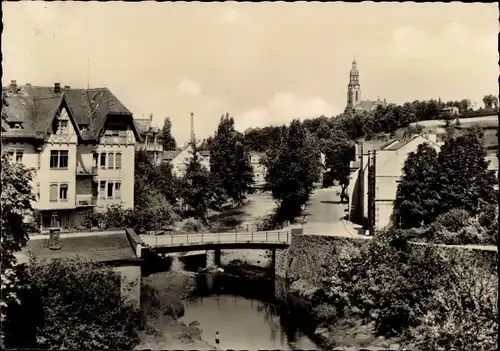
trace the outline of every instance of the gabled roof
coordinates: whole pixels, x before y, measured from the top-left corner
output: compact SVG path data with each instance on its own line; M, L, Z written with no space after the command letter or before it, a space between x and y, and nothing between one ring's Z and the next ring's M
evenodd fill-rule
M416 135L414 135L409 138L402 139L400 140L395 140L391 142L385 147L381 148L381 150L389 150L393 151L398 150L402 148L411 142L418 138L422 138L431 143L435 145L438 145L424 136L419 134Z
M163 157L164 161L170 161L174 159L176 157L182 152L180 151L177 150L173 151L164 151L163 153Z
M83 140L97 140L101 133L108 116L112 115L130 119L133 125L134 132L137 136L138 132L132 118L132 114L107 88L85 89L61 89L59 93L55 93L53 87L47 87L27 85L19 88L17 92L12 92L9 87L3 89L8 105L3 107L8 119L20 119L23 123L25 136L35 136L39 134L45 134L61 104L64 103L68 109L71 116L76 124L76 131ZM79 133L79 125L89 125L89 132Z

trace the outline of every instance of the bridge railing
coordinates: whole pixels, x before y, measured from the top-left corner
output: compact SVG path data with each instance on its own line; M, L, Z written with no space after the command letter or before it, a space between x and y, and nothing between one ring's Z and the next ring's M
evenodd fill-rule
M263 231L261 232L215 233L187 233L183 234L177 233L173 233L164 235L146 236L142 238L143 242L150 246L162 247L190 245L204 244L245 243L258 243L281 244L289 244L291 237L290 232L280 231Z

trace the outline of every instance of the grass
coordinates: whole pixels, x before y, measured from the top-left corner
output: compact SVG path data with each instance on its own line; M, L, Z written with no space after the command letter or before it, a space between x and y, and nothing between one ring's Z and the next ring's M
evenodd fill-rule
M115 260L128 259L135 259L136 257L125 234L96 235L90 236L59 238L60 250L51 250L48 246L48 239L44 239L30 240L23 252L30 252L42 259L48 259L72 257L78 255L86 260L102 262Z

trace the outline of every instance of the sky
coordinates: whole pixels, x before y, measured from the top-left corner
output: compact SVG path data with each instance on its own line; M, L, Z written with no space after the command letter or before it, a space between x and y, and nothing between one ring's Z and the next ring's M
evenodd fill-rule
M227 112L234 116L237 130L276 124L285 124L296 118L304 119L322 115L331 116L342 113L346 105L349 71L354 57L357 62L363 99L382 99L399 104L408 101L428 99L457 100L468 98L481 105L484 94L498 94L498 8L496 4L467 3L313 3L301 2L225 3L147 2L135 3L113 2L2 2L4 30L2 34L3 70L2 85L6 87L13 79L19 84L51 86L56 82L76 88L108 87L133 113L135 118L146 118L152 112L155 125L162 126L165 117L171 117L173 136L181 143L189 139L189 114L194 113L196 138L203 138L213 134L222 114Z

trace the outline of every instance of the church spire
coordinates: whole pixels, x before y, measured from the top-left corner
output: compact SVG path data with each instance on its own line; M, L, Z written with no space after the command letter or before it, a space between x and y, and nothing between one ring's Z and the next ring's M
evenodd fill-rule
M349 76L349 80L347 96L347 100L346 113L352 112L357 105L361 102L361 93L359 79L359 71L357 67L357 63L355 57L353 61L352 60L352 65Z

